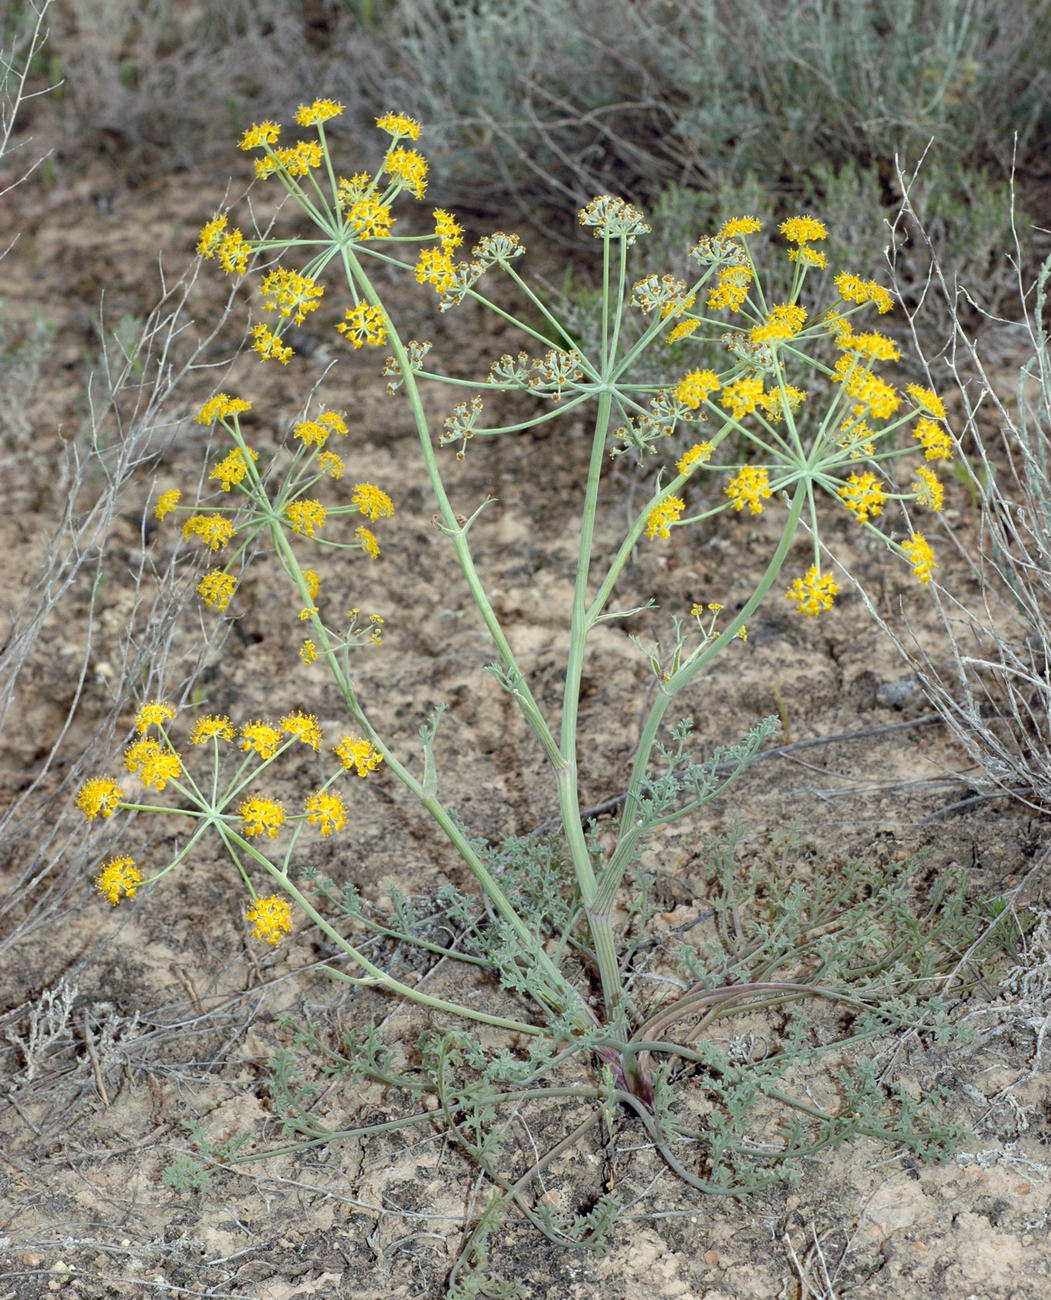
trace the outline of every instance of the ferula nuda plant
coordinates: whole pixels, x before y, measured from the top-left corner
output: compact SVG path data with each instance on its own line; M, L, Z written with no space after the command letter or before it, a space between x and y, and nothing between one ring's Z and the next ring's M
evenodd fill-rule
M554 1154L618 1113L632 1118L677 1176L704 1193L737 1194L794 1174L814 1152L857 1134L887 1134L919 1154L943 1151L952 1135L902 1097L894 1110L871 1068L844 1054L830 1068L838 1103L819 1107L791 1078L820 1054L903 1025L945 1026L935 981L983 928L954 891L921 891L911 869L816 871L795 882L788 868L740 870L726 846L709 850L708 885L712 921L703 943L655 943L645 927L656 910L639 857L657 833L720 794L775 729L768 719L739 742L699 758L690 719L670 714L720 653L744 654L748 619L771 594L808 618L832 609L838 588L821 536L825 512L843 510L925 584L936 562L925 536L885 523L900 501L938 510L943 490L931 466L954 451L941 400L925 387L894 385L881 371L900 351L870 320L893 309L890 292L853 271L827 267L822 221L804 214L779 226L792 286L784 301L769 301L748 241L761 221L738 216L695 243L695 280L628 272L649 227L632 204L605 194L580 211L580 223L601 245L600 347L585 352L519 271L526 251L516 234L485 234L465 256L461 223L445 209L428 214L426 234L395 233L428 187L417 122L396 112L381 117L370 169L340 175L326 125L342 108L321 99L295 114L306 137L289 145L276 122L254 124L241 138L262 183L281 187L302 214L302 237L249 239L222 213L204 225L197 252L234 277L264 260L253 346L265 363L293 364L295 330L329 293L339 296L341 346L380 350L391 399L408 402L440 529L493 647L492 673L516 704L547 760L562 817L558 834L491 841L463 824L443 790L435 754L441 709L421 725L421 755L397 754L355 686L354 655L382 642L382 620L350 610L358 567L375 562L396 503L381 485L341 480L355 444L343 413L325 408L297 424L272 454L251 445L252 397L214 395L196 418L221 429L228 447L208 473L206 498L186 503L174 489L158 495L154 513L201 549L208 566L196 588L214 618L235 612L244 565L270 549L290 590L289 615L304 661L326 664L346 731L326 737L315 715L294 709L271 721L211 714L186 720L165 700L142 704L123 766L152 796L131 795L110 775L88 781L76 800L89 821L132 809L166 816L185 833L171 862L146 865L123 853L100 865L97 886L113 904L154 888L207 837L216 837L242 879L254 941L277 945L306 919L337 948L330 975L427 1008L434 1026L418 1043L386 1046L366 1024L329 1052L329 1068L439 1100L378 1128L441 1123L493 1182L494 1198L454 1270L451 1294L475 1295L492 1228L507 1208L567 1245L596 1244L618 1215L612 1195L564 1222L535 1200L533 1178L554 1153L522 1172L502 1149L506 1111L532 1104L567 1107L577 1125ZM448 495L442 461L482 442L590 411L590 455L583 483L560 716L545 716L475 564L471 533L486 504L460 515ZM715 602L672 611L667 641L643 656L655 676L615 833L601 842L580 810L578 710L591 633L605 620L627 621L653 604L610 606L634 553L725 513L776 513L780 530L755 589L733 610ZM473 888L438 891L429 914L395 892L387 909L297 862L310 836L346 836L356 781L398 780L460 857ZM453 379L427 363L431 343L407 336L383 297L394 272L433 288L442 312L470 300L519 332L522 350L495 358L487 376ZM611 495L609 460L633 452L648 496L614 549L597 554L596 516ZM442 997L396 977L366 940L378 936L465 968L459 997ZM269 771L297 745L322 755L323 780L294 809L273 796ZM273 1076L291 1129L317 1138L323 1130L297 1103L287 1058ZM773 1017L763 1050L710 1030L743 1013ZM315 546L345 552L345 586L330 595L309 562ZM536 410L513 425L487 423L487 397L520 393ZM420 394L437 383L454 387L449 416L432 429ZM486 296L493 275L521 294L521 315ZM667 383L636 382L641 358L663 357ZM639 980L659 952L661 975Z

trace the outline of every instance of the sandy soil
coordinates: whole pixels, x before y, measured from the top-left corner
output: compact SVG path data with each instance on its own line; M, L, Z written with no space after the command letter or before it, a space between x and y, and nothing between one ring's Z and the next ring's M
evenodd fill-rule
M434 1298L487 1194L475 1170L435 1127L274 1156L216 1171L208 1191L173 1189L163 1175L199 1126L213 1147L247 1132L246 1153L283 1147L265 1071L272 1054L291 1043L287 1014L337 1028L383 1018L393 1036L410 1043L427 1018L336 985L311 969L328 953L318 933L303 928L281 949L263 952L245 936L238 881L228 865L201 854L150 894L111 911L90 886L100 840L93 826L67 865L71 887L50 915L25 923L0 973L0 1300L49 1295ZM532 1297L686 1300L827 1296L1023 1300L1047 1295L1051 1093L1035 1067L1039 1016L1002 1012L974 1022L1000 1031L967 1047L937 1048L918 1039L876 1046L906 1088L948 1087L950 1117L975 1131L955 1161L932 1167L868 1140L814 1161L800 1185L738 1201L705 1199L676 1182L626 1115L605 1144L597 1132L547 1172L542 1196L572 1215L614 1185L632 1204L603 1257L555 1250L526 1225L513 1222L493 1243L493 1269ZM1019 906L1039 905L1049 886L1045 820L1000 800L937 816L967 793L962 756L940 724L916 724L927 706L855 593L845 592L834 615L805 622L772 601L696 695L697 728L707 744L737 738L762 715L780 712L791 740L848 736L755 766L729 796L650 855L667 910L655 919L657 932L688 924L703 908L703 844L738 814L747 820L749 852L768 853L773 830L800 821L800 857L832 871L852 855L928 853L931 873L970 871L979 894L1024 886ZM556 810L543 759L490 675L485 640L446 559L405 410L385 393L375 356L351 356L316 329L286 370L243 357L222 387L252 397L260 447L271 445L329 359L323 398L351 422L343 496L361 479L382 484L397 501L377 564L316 561L327 590L387 620L383 647L360 658L361 694L389 720L390 743L407 747L433 704L449 701L440 770L455 810L484 837L531 830ZM3 229L26 231L3 265L5 320L25 332L39 313L56 331L41 381L27 400L32 437L5 442L0 550L4 609L17 607L61 503L51 467L58 443L84 428L84 370L99 350L91 325L101 289L110 319L147 310L156 291L157 246L177 265L211 207L178 178L129 194L101 167L13 196ZM494 497L475 534L481 569L543 704L558 700L585 440L557 427L472 447L464 464L448 459L451 498L465 514ZM341 724L320 667L298 661L299 628L273 568L260 563L240 594L234 628L203 679L209 707L243 719L302 706L333 730ZM464 874L383 770L353 791L351 837L311 846L311 862L377 900L389 884L423 898ZM629 571L631 598L681 610L693 600L742 601L765 560L774 524L769 514L640 548ZM593 805L619 792L650 678L623 625L597 635L583 700L582 798ZM63 666L76 661L77 622L59 620L19 691L20 724L5 735L4 783L14 793L56 726ZM192 486L203 455L200 431L188 422L114 523L107 545L115 577L136 560L142 505L152 487ZM468 371L511 347L507 335L483 334L470 310L439 318L423 289L401 294L449 369ZM845 561L888 610L902 593L913 626L939 653L927 596L841 522L833 532ZM381 1121L401 1104L382 1090L326 1081L308 1064L319 1087L312 1113L334 1128ZM524 1113L511 1139L523 1152L557 1142L572 1118L553 1108ZM101 597L99 659L116 652L123 626L121 582L113 580ZM90 682L74 722L74 738L88 736L105 701L105 676ZM960 485L950 485L950 517L965 537L974 520ZM608 476L611 501L633 497L632 470L622 461ZM414 973L437 993L455 988L455 976L441 963ZM627 510L614 504L599 527L598 548L612 546ZM957 1013L966 1017L1001 1000L994 979ZM279 793L303 791L309 763L283 768ZM167 832L139 821L134 832L162 856ZM221 299L216 275L198 293L202 321ZM644 640L660 632L659 610L636 629ZM212 392L206 371L185 412ZM26 1047L35 1009L38 1040Z

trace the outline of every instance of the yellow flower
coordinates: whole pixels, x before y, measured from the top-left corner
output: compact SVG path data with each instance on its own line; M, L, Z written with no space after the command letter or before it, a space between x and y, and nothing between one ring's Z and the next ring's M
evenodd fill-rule
M317 309L325 289L312 278L287 268L276 267L267 272L259 285L266 310L277 311L284 318L291 318L295 324L301 324L305 321L307 314Z
M201 230L196 248L197 254L204 258L211 259L215 257L227 227L228 221L225 216L220 216L207 223Z
M947 430L930 418L921 418L913 430L913 435L925 449L925 460L952 459L954 449L952 440Z
M209 425L220 419L251 410L253 403L237 398L233 398L221 393L215 396L205 403L195 418L195 422L205 425Z
M749 288L754 274L749 267L731 266L720 271L717 285L710 291L706 301L709 309L728 309L732 311L739 310L747 298Z
M415 119L399 113L392 112L376 118L376 126L381 129L396 137L407 137L415 141L420 137L420 125Z
M176 714L175 707L166 701L151 701L143 704L137 712L134 721L137 733L141 736L152 726L162 726L165 722L173 720Z
M96 887L114 906L118 903L122 895L129 898L134 897L142 877L135 865L134 859L129 856L119 856L111 859L102 865L102 869L96 880Z
M315 642L310 639L304 641L299 651L299 656L304 663L309 665L317 660L318 656L318 652Z
M294 353L291 347L283 344L279 336L271 331L265 324L261 323L252 329L250 333L254 341L251 346L260 356L264 360L276 360L282 364L287 364Z
M908 384L905 391L910 395L915 403L937 419L946 419L946 409L942 401L932 390L913 384Z
M690 474L696 465L705 464L710 458L714 451L714 445L706 442L693 445L687 450L678 461L676 467L680 475Z
M425 159L417 151L398 148L391 151L386 158L384 169L391 176L404 188L410 189L418 200L422 198L426 189L426 180L428 165Z
M251 246L237 228L220 237L213 253L207 253L203 256L217 258L223 270L232 274L242 274L246 272L251 251Z
M755 410L758 403L763 399L764 393L763 381L759 376L745 377L725 386L722 391L721 404L730 411L734 419L740 419Z
M230 520L219 514L210 515L193 515L184 523L182 533L185 541L196 535L214 551L224 546L233 538L235 530Z
M320 578L316 571L310 569L302 570L303 578L306 583L309 594L312 601L316 601L320 590L321 582Z
M776 423L784 418L786 408L792 412L796 412L808 396L804 391L792 385L779 385L765 392L761 400L761 404L768 419Z
M839 348L876 361L899 361L902 354L893 340L877 332L853 333L848 326L845 331L840 331L836 343Z
M129 772L135 773L149 760L157 756L161 751L161 745L155 740L143 738L129 746L124 755L125 766Z
M700 321L696 319L686 319L677 323L668 334L665 341L670 344L678 341L689 336L698 329L700 325Z
M358 776L363 779L378 767L383 760L383 755L367 740L355 738L349 735L342 738L340 742L335 748L335 752L340 759L345 771L355 770Z
M670 537L670 526L680 518L686 503L680 498L672 496L667 498L652 509L647 518L645 533L646 538L656 538L666 539Z
M222 612L226 610L235 591L237 583L233 576L220 570L214 570L205 575L198 584L196 588L197 592L208 605Z
M823 223L814 217L807 215L792 218L785 221L780 225L779 230L783 237L790 242L802 245L817 240L823 240L827 238L827 231Z
M290 934L292 929L292 916L291 907L287 900L275 895L257 900L246 909L245 918L253 927L253 934L273 946L279 944L285 935Z
M352 343L356 350L366 344L373 346L382 346L387 340L386 318L381 308L360 301L354 308L345 311L345 320L336 326L337 330Z
M168 781L176 779L182 774L183 768L179 755L172 749L161 750L158 746L158 752L145 760L142 764L139 776L144 785L159 791L164 790Z
M155 509L155 517L158 521L162 520L175 509L182 495L181 490L173 489L160 494Z
M330 451L323 451L318 458L318 465L330 478L337 479L341 478L344 472L344 462L339 455Z
M309 746L317 753L322 737L319 723L316 715L308 715L298 711L293 711L281 718L278 724L283 732L298 739Z
M340 436L346 436L348 432L348 428L342 417L336 412L329 411L324 413L318 417L318 422L329 429L332 432Z
M293 178L307 175L310 169L319 167L323 157L323 152L318 141L300 141L295 147L276 150L273 155L255 160L254 168L258 178L265 179L277 172L282 171Z
M182 773L182 764L178 755L171 748L165 749L158 743L150 739L142 739L131 745L125 752L124 759L128 771L133 773L138 772L141 780L148 787L153 787L160 791L164 789L169 780L178 778Z
M935 511L941 511L944 503L944 487L935 474L925 466L921 466L916 470L917 480L913 487L915 498L918 503Z
M229 492L232 485L241 483L247 474L248 464L244 452L239 448L234 448L219 462L210 473L209 478L217 480L223 491ZM253 461L258 459L258 455L253 449L248 449L248 455Z
M746 504L752 514L762 513L762 501L771 497L772 493L766 468L761 466L743 466L727 484L724 490L732 502L735 511L740 511Z
M242 801L239 809L240 815L245 824L245 834L249 837L265 833L271 838L276 836L279 829L286 819L286 815L282 806L279 802L263 797L253 796Z
M351 500L358 511L374 522L382 518L391 517L394 513L394 506L390 497L383 491L374 485L368 482L356 484Z
M440 242L442 251L449 255L463 242L463 229L453 216L443 209L435 209L433 213L435 228L435 233Z
M821 251L803 244L802 246L789 250L788 255L790 261L821 269L827 268L828 264L827 256Z
M295 114L294 119L297 124L303 126L318 124L342 114L344 106L330 99L317 99L310 105L301 105Z
M750 336L754 342L763 342L785 340L794 337L802 329L807 317L806 309L796 304L782 304L773 307L766 317L764 324L752 328Z
M421 250L415 269L416 281L421 284L428 283L433 285L437 293L443 293L451 287L454 281L455 267L451 257L442 249L429 248Z
M264 760L272 759L281 743L281 735L272 725L261 721L246 723L241 729L241 750L247 753L253 751Z
M852 274L844 272L834 278L835 287L844 300L860 304L873 302L881 315L893 309L893 298L889 291L873 281L864 281Z
M364 196L348 206L346 213L346 221L358 238L363 240L386 238L390 236L393 219L390 205L382 202L371 196Z
M720 381L712 370L696 370L685 375L674 390L674 397L683 405L695 410L714 392L720 388Z
M105 819L110 817L123 798L123 793L117 784L111 778L95 778L87 782L75 796L74 803L84 814L89 821L100 815Z
M190 742L194 744L200 744L210 739L233 741L235 733L231 720L228 716L215 714L201 717L197 722L194 730L190 737Z
M326 444L331 431L319 421L307 421L295 425L293 431L294 436L302 441L304 445L322 447Z
M835 595L839 592L839 588L832 574L822 574L816 566L811 566L804 577L795 579L786 593L787 599L797 602L797 611L809 616L815 616L833 607Z
M293 531L298 534L313 537L318 529L322 528L326 520L327 512L321 503L315 500L303 500L291 503L285 510L285 514L291 525Z
M895 389L862 366L857 360L846 354L837 360L832 382L843 382L849 395L858 400L853 413L858 416L869 414L878 419L888 419L900 405L900 397Z
M323 836L327 836L334 830L342 830L346 824L346 812L343 800L339 794L328 791L319 791L306 799L307 820L313 824L319 824Z
M718 232L717 239L734 238L738 236L756 232L762 229L762 222L754 217L746 216L741 218L732 219L725 222Z
M886 500L886 494L873 473L858 474L853 472L844 486L840 488L838 494L848 510L852 512L860 522L866 522L870 516L878 516L882 511L882 507Z
M912 564L914 574L921 583L926 584L930 582L932 569L936 566L933 550L923 535L917 533L901 544L901 548Z
M359 526L355 531L355 535L358 539L360 544L360 548L373 559L379 558L381 551L377 540L374 534L370 530L363 526Z
M266 121L252 126L244 132L239 143L239 148L246 151L266 145L275 145L279 138L281 129L280 125L271 121Z

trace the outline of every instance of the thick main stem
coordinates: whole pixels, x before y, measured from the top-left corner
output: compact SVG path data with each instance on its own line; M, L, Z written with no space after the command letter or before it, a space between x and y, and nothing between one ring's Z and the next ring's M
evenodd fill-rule
M595 906L596 878L580 815L577 755L577 736L579 703L587 635L589 628L587 597L598 497L612 398L610 391L603 391L598 401L582 518L573 601L561 724L560 747L564 765L559 772L558 789L564 831L594 947L608 1021L616 1023L624 1001L609 908Z

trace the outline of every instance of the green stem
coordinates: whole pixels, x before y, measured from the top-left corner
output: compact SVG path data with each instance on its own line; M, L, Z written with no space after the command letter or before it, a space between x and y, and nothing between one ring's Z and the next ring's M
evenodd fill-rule
M797 484L781 538L764 574L751 597L718 637L662 685L646 717L629 780L615 850L600 879L594 905L601 910L610 908L625 871L632 860L645 825L640 815L641 793L649 767L653 749L667 710L675 696L693 681L738 633L762 602L777 579L795 539L807 495L808 481L802 478Z

